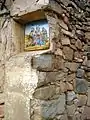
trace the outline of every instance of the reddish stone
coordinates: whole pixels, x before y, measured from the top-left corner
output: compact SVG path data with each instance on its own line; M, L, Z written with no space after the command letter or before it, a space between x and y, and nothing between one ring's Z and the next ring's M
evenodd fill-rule
M0 105L0 118L3 118L4 116L4 105Z

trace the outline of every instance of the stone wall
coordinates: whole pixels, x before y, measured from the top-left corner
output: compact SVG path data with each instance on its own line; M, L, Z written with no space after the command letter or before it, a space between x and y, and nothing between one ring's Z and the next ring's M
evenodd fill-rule
M5 102L5 120L65 120L89 120L90 118L89 109L90 111L90 34L90 20L89 15L90 17L89 9L90 3L87 1L81 0L83 1L71 0L73 1L65 0L55 0L57 1L49 0L51 1L45 0L39 0L37 3L35 0L29 1L30 0L20 2L22 1L15 0L13 4L11 5L10 9L11 15L3 15L0 19L0 29L1 33L0 48L0 69L1 73L0 78L0 95L1 99L0 104L0 116L1 120L4 118L3 108ZM43 11L44 15L48 22L50 31L50 49L44 51L24 52L24 27L21 21L27 22L26 16L32 15L29 13L36 11L40 10Z
M85 11L81 8L74 3L76 2L71 2L67 0L63 1L56 1L58 2L51 1L51 8L49 8L45 11L47 16L47 18L50 28L50 33L52 37L51 37L53 44L53 49L45 54L43 54L39 56L34 56L32 59L32 67L38 70L38 80L37 87L33 95L34 100L31 100L31 120L36 120L37 117L38 119L39 120L45 119L60 120L89 120L90 118L89 112L90 108L89 101L90 103L89 96L89 92L90 86L89 88L90 66L90 49L89 26L89 11L87 10ZM59 8L61 7L60 11L57 11L55 5L57 6L58 3ZM84 7L85 3L83 2L79 4L82 4ZM49 10L54 7L53 11L49 11ZM87 1L87 6L90 5ZM89 7L85 8L86 9Z

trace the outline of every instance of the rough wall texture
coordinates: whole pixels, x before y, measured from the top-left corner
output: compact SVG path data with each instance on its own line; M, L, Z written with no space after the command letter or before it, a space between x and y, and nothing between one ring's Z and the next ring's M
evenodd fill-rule
M42 9L44 13L48 22L50 29L50 37L51 45L50 49L46 51L32 52L27 53L23 51L23 46L24 30L23 25L21 25L8 16L4 16L0 18L0 29L1 33L0 46L0 70L2 74L0 76L0 118L4 118L3 110L4 102L6 102L5 107L5 120L65 120L90 120L90 112L89 114L90 108L90 20L89 15L90 17L90 12L89 8L90 4L88 1L81 0L83 1L71 0L73 1L65 0L56 0L56 2L52 0L48 2L47 0L41 1L35 2L37 1L28 2L30 1L16 1L12 5L10 9L13 16L18 16L29 13L37 9L41 9L44 4L48 6ZM5 101L4 98L4 92L5 94ZM5 82L5 87L3 86Z

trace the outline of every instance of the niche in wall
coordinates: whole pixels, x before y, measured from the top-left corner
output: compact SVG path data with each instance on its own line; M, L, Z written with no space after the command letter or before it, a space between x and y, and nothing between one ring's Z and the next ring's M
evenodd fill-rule
M25 26L25 40L24 44L25 42L24 47L25 51L36 50L44 50L49 48L50 41L49 40L49 28L47 20L43 19L45 20L39 20L27 23Z
M23 42L23 50L26 51L40 50L44 50L49 49L50 45L50 40L49 31L49 27L48 22L45 15L45 12L41 10L36 10L38 11L31 12L24 15L22 15L14 19L14 20L20 24L22 25L20 26L24 26L24 39L22 40ZM21 36L22 38L22 35Z

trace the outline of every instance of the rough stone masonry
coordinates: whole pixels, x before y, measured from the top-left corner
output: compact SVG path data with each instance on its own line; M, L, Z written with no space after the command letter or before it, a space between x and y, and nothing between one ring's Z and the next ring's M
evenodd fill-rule
M12 1L10 0L6 0L5 6L7 6L7 10L5 7L0 13L0 120L90 120L90 1L88 0L37 0L16 0ZM24 26L27 22L38 19L43 19L43 18L47 19L49 25L50 33L50 48L47 50L28 52L24 52Z

